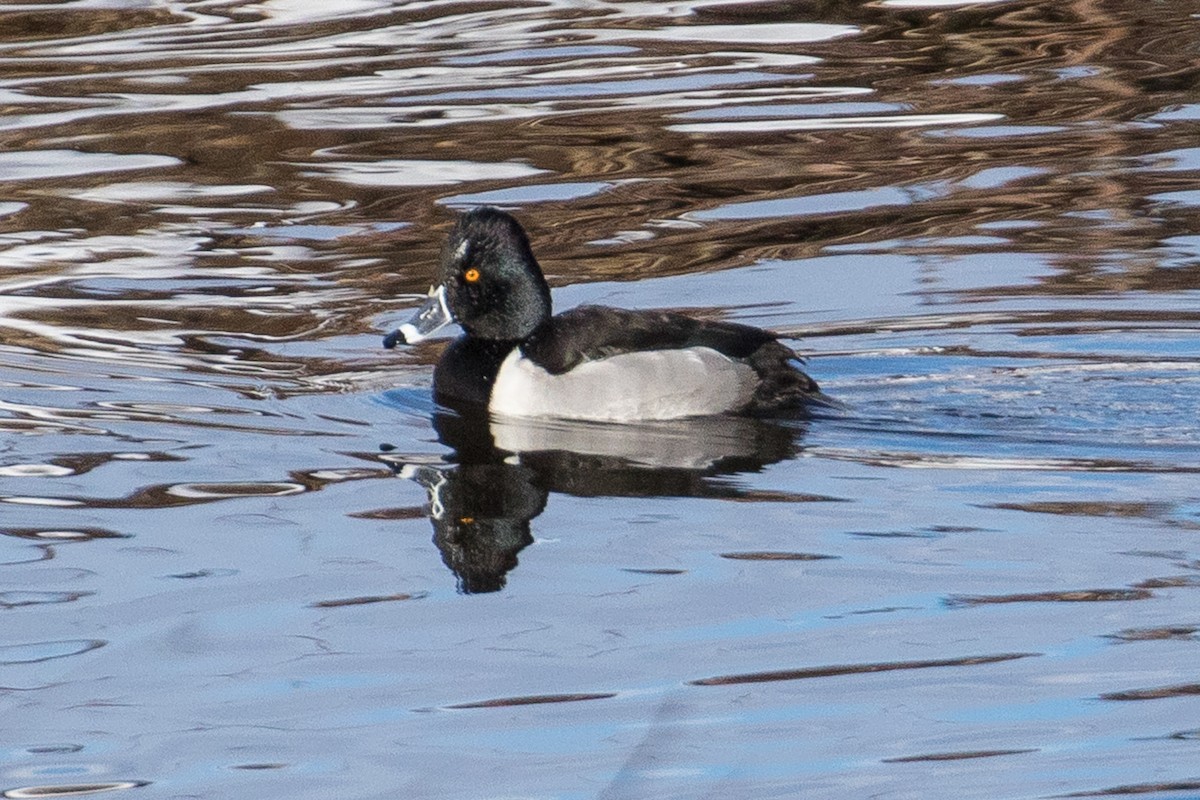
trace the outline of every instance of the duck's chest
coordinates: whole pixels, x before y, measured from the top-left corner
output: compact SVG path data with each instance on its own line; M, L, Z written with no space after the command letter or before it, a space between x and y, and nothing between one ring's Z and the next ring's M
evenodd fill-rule
M502 364L508 355L516 349L516 343L492 341L460 337L445 350L434 372L434 391L437 401L452 407L467 405L485 408L488 404L494 382Z

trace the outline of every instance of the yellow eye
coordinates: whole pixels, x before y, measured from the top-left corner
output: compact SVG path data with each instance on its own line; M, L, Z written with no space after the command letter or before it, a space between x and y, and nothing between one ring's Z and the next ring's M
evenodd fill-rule
M479 270L475 268L469 268L463 275L464 279L469 283L476 283L481 277Z

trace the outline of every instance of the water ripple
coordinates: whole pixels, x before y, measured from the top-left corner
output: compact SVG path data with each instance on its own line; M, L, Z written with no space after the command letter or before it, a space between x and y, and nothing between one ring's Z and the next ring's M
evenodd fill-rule
M675 124L668 129L684 133L707 134L734 133L759 133L781 131L829 130L872 128L894 128L945 127L978 124L1002 119L1004 115L993 113L963 113L959 114L927 114L923 115L901 114L878 116L859 116L811 117L787 119L730 120L718 122Z
M22 706L24 744L5 751L12 797L73 796L140 787L108 756L132 741L179 796L336 794L379 797L401 783L453 800L486 786L508 795L793 796L815 787L854 786L859 795L974 799L1001 785L1022 796L1161 794L1194 784L1194 668L1200 421L1195 19L1183 3L894 2L778 4L699 0L468 3L283 0L172 4L83 1L8 4L0 30L0 323L1 565L6 686ZM378 332L409 312L431 280L456 207L501 202L526 224L560 309L586 303L665 309L779 329L808 357L808 368L839 403L760 441L753 427L699 420L687 438L631 427L619 434L495 424L456 439L428 388L445 341L384 353ZM398 768L387 743L418 753Z
M149 781L117 781L111 782L80 784L56 784L22 787L5 790L0 796L12 800L28 800L49 798L80 797L110 792L111 791L133 789L150 785Z
M1042 655L1038 653L1007 653L1003 654L946 659L876 663L835 665L718 676L688 681L690 685L715 686L795 680L907 670L991 664Z
M65 640L38 642L23 644L0 645L0 665L33 664L80 655L105 646L108 642L98 639L77 639L75 640Z

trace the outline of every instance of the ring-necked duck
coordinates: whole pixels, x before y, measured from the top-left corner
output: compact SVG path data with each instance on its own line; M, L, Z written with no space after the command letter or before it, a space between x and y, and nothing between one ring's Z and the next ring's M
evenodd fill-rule
M502 415L612 421L667 419L724 413L769 413L795 408L822 397L815 381L797 367L798 356L768 331L740 324L697 320L677 313L582 306L552 317L550 291L520 223L505 212L483 206L460 215L440 256L440 281L416 316L385 338L384 347L417 342L454 320L466 331L445 352L435 370L434 389L437 400L452 407L477 407Z

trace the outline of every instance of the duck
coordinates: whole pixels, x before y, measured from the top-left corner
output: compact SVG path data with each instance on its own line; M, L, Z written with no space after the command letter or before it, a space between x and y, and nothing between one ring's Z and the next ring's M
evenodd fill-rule
M440 254L438 280L414 316L384 338L384 348L420 342L444 326L457 322L463 333L447 347L434 370L434 400L457 411L478 410L500 416L605 422L668 420L724 414L777 415L823 399L817 383L799 367L803 361L771 331L733 322L701 320L676 312L583 305L553 316L550 289L521 224L510 213L486 205L460 213Z

